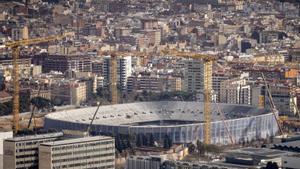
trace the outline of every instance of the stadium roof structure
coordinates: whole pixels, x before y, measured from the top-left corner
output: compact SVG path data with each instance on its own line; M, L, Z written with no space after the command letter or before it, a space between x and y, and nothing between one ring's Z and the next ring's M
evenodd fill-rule
M136 123L146 122L153 121L169 121L185 121L193 123L199 123L203 122L204 118L203 107L204 106L203 102L195 102L173 101L162 101L158 102L139 102L122 104L101 106L98 112L94 121L94 124L108 125L113 126L130 126ZM218 103L218 106L224 114L226 120L241 118L246 117L262 115L271 112L267 109L260 109L248 105L226 104L222 103ZM84 108L62 111L53 113L47 115L46 117L52 119L71 122L78 123L89 123L91 120L95 111L96 111L96 107L88 107ZM222 120L221 115L217 108L217 104L212 104L212 122Z

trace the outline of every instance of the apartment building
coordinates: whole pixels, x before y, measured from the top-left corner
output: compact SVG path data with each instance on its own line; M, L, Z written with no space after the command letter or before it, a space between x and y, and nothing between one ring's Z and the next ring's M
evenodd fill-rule
M60 82L52 83L51 90L51 99L54 103L59 104L64 104L79 105L87 100L87 86L86 82L72 81L58 81Z
M220 102L224 103L239 104L251 104L251 85L247 83L248 81L247 79L243 78L237 78L233 79L229 79L222 82L221 81L220 92Z
M11 36L13 40L19 40L28 39L29 37L29 31L27 26L19 26L21 27L16 27L12 28L11 32Z
M52 142L46 143L41 144L39 148L39 168L44 169L67 168L73 168L88 169L86 168L115 169L115 143L113 138L104 136L96 136L94 137L87 137L56 141Z
M203 91L204 87L204 65L202 61L198 60L186 60L184 64L184 68L185 68L184 72L183 81L184 86L184 91L190 92Z
M43 72L58 71L64 73L69 70L71 70L77 72L91 72L92 70L92 64L91 59L89 56L83 55L48 55L45 59L42 66Z
M297 103L297 97L291 94L291 90L289 86L280 85L276 84L273 84L269 86L269 89L271 93L273 100L274 103L276 107L281 115L295 115L297 111L296 109ZM266 94L264 98L265 98L265 104L268 108L270 105L268 97L267 92L263 92Z
M117 58L117 82L119 86L120 86L122 90L126 90L127 81L129 76L131 76L132 72L131 57L132 56L129 56L125 57L121 57ZM105 58L104 56L103 67L103 72L104 82L104 86L109 86L110 82L111 74L111 58L110 56L106 56Z
M38 146L42 143L50 142L54 141L63 136L63 133L58 132L60 133L52 133L35 135L27 136L17 137L6 139L4 140L3 145L3 168L8 169L17 169L34 168L38 168L38 163L39 165L38 158Z
M71 84L71 90L70 88L71 98L71 104L75 105L79 105L87 100L87 86L85 82L79 82Z
M214 93L216 97L216 101L219 102L220 102L220 98L221 82L222 82L226 80L228 80L229 77L224 73L226 72L215 72L214 74L213 72L212 79L212 88Z
M170 76L172 77L167 77L166 80L166 91L170 92L177 91L182 91L182 78L180 77L174 77Z

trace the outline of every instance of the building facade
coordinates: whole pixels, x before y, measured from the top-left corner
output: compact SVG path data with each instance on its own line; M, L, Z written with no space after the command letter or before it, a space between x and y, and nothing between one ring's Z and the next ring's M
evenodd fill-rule
M71 98L71 104L75 105L79 105L87 100L87 86L85 82L76 82L78 83L71 84L71 90L70 88Z
M74 139L57 141L46 143L41 144L39 148L39 167L43 169L68 168L78 168L83 169L92 168L115 169L115 146L114 139L110 137L98 136L93 137L89 137L77 138Z
M117 82L120 87L122 90L126 90L127 82L128 78L132 73L131 56L126 56L128 57L121 57L117 58ZM109 86L110 82L111 74L111 58L110 56L106 56L104 59L103 64L103 72L104 82L104 86Z
M130 156L126 161L126 169L160 169L160 167L163 161L161 157L144 156Z
M190 92L203 91L204 87L204 65L202 61L196 60L187 60L186 62L185 60L184 67L185 67L183 80L184 86L184 91Z
M67 71L86 72L91 72L92 70L92 64L91 59L89 56L81 55L49 55L45 60L43 63L42 70L43 68L43 72L58 71L64 73Z
M15 169L34 168L38 168L38 160L39 162L38 155L38 148L41 143L49 142L54 141L63 136L63 133L53 133L49 134L43 134L30 136L18 137L11 138L4 140L3 145L3 153L4 151L3 160L3 168L8 169Z
M241 79L237 78L239 79L231 79L221 82L220 93L220 102L226 103L237 104L247 104L251 105L251 85L247 84L247 80L245 79Z

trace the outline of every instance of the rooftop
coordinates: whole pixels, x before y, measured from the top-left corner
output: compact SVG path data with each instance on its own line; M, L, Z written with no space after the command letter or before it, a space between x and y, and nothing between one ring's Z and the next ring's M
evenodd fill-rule
M270 149L264 148L255 148L249 147L251 148L243 148L235 150L231 150L226 152L228 156L235 156L240 158L245 157L253 158L254 157L267 158L271 158L278 157L282 155L288 153L283 151Z
M53 138L62 137L63 135L63 133L62 132L58 132L56 133L51 133L41 134L31 135L19 136L11 138L6 139L6 141L16 142L23 141L38 140L48 138Z
M192 123L198 122L203 122L204 118L203 107L204 107L203 102L194 102L172 101L162 101L160 102L140 102L124 104L111 105L101 106L94 120L94 124L99 124L117 126L117 125L130 126L138 122L139 123L153 121L162 121L160 120L169 121L189 121ZM78 123L84 123L86 124L90 122L93 115L96 110L96 107L90 107L86 108L76 109L58 112L46 115L46 118L51 119L73 122ZM245 105L227 104L223 104L219 103L219 106L222 111L227 119L234 119L252 116L257 115L261 115L271 112L266 109L259 109L251 106ZM222 116L218 113L216 104L212 104L212 121L220 121Z
M85 137L68 139L55 141L51 142L43 143L40 145L47 146L58 146L70 144L73 144L85 142L97 141L104 140L113 140L113 138L112 137L102 136L95 136L91 137Z

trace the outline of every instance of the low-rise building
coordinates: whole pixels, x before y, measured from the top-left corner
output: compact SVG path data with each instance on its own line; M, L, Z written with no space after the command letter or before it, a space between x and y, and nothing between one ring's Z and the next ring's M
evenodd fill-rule
M94 137L87 137L56 141L52 142L44 143L39 146L39 167L43 169L66 168L96 168L115 169L115 146L114 139L110 137L100 136L96 136Z
M295 154L291 155L283 156L282 161L282 169L300 169L299 163L300 159L300 155L298 154Z
M159 156L158 157L154 156L130 156L126 161L126 169L160 169L161 165L164 160Z
M42 143L54 141L63 136L63 133L49 133L47 134L43 134L27 136L17 137L11 138L4 140L3 147L4 154L3 159L3 168L8 169L13 169L34 168L38 168L38 146Z

